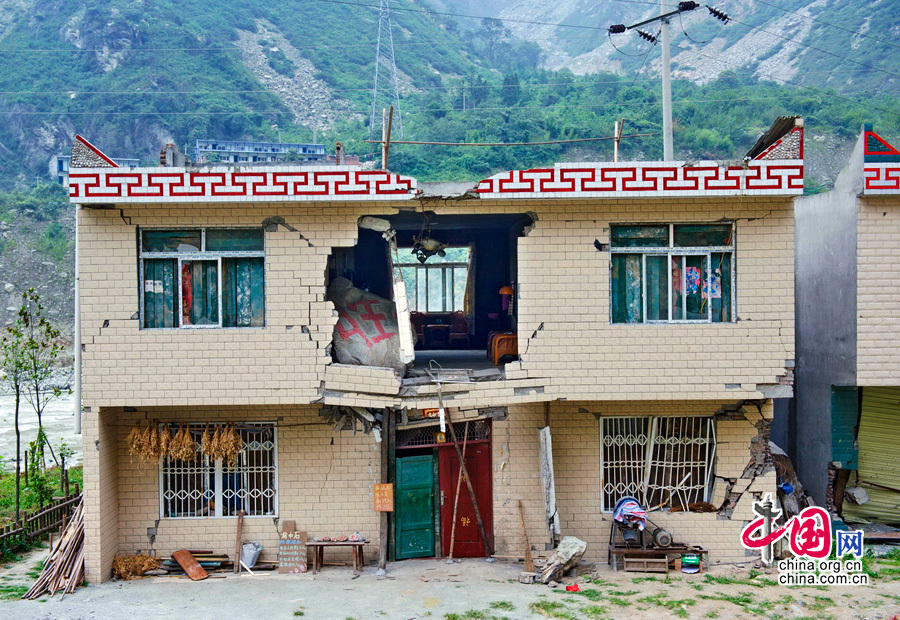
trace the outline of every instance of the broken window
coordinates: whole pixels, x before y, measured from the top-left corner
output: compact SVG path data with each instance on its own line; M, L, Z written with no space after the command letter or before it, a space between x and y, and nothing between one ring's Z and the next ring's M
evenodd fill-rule
M211 228L207 229L172 230L146 229L140 231L141 307L143 328L262 327L265 321L264 248L264 234L262 228Z
M243 442L243 448L238 454L234 464L212 459L200 452L200 442L207 424L189 424L188 428L196 446L196 457L190 461L168 458L164 459L160 468L160 515L166 518L235 516L240 509L248 516L277 515L277 445L275 425L270 423L246 423L235 426ZM209 424L209 433L224 428L225 424Z
M472 252L469 247L445 248L445 257L438 254L430 255L423 264L405 248L400 249L398 264L406 287L410 310L425 313L433 313L465 311L467 294L469 288L469 276Z
M611 225L611 264L610 299L612 323L697 322L733 322L734 290L734 225L728 224Z
M636 498L645 508L686 506L692 503L708 501L716 443L714 421L712 417L601 417L600 457L601 461L601 511L611 512L620 498L628 496Z

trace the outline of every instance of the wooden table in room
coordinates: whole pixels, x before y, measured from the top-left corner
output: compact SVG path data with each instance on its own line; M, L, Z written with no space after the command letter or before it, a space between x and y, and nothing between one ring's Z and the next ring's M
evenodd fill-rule
M312 571L314 575L323 567L324 547L350 547L354 571L362 572L364 565L364 546L371 541L365 540L359 541L311 541L307 542L307 548L312 551Z

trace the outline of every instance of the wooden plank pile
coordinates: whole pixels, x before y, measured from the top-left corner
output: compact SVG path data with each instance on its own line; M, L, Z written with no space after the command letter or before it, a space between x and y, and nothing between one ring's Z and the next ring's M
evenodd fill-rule
M59 591L63 591L63 596L68 593L74 593L75 589L84 582L84 502L80 499L71 520L56 544L51 548L50 553L36 582L22 598L32 600L47 594L53 595Z

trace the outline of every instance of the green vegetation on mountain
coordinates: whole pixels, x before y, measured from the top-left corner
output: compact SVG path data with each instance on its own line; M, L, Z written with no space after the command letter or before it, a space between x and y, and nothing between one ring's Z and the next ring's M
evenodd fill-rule
M37 284L52 313L67 321L71 318L72 216L62 187L35 182L46 177L49 157L68 152L74 134L81 133L113 157L139 157L145 165L155 165L160 147L169 140L189 149L196 139L308 141L343 142L349 153L377 161L378 146L367 142L378 17L374 0L285 0L260 4L237 0L22 0L22 10L0 14L0 191L0 293ZM694 40L725 36L721 55L733 69L702 85L679 80L674 81L675 153L678 159L739 159L777 115L798 114L806 119L809 188L827 189L865 121L890 140L900 137L900 112L893 59L900 3L867 2L862 6L787 0L777 3L758 0L726 27L711 17L683 26ZM394 139L445 142L546 142L611 137L615 121L626 119L621 160L658 159L662 157L660 87L656 78L638 69L652 66L659 50L626 43L622 51L644 55L616 55L623 74L600 73L582 76L540 69L544 52L537 43L514 37L509 23L420 12L422 5L453 13L481 14L474 0L396 0L393 11L395 55L400 74L402 135ZM510 147L392 146L390 168L423 180L478 180L501 170L553 165L557 161L612 160L612 142L604 141ZM607 36L602 29L647 7L616 3L597 4L579 0L563 22L601 30L558 28L559 46L572 54L593 50ZM795 16L803 46L784 40L753 55L733 50L759 29L746 24L773 24L795 10L820 21ZM797 74L781 85L750 76L760 63L792 45ZM303 125L289 96L270 87L275 79L318 94ZM687 46L680 20L672 23L675 46ZM258 46L259 66L248 62L246 45ZM485 10L499 11L510 2L491 0ZM332 127L316 118L339 118Z

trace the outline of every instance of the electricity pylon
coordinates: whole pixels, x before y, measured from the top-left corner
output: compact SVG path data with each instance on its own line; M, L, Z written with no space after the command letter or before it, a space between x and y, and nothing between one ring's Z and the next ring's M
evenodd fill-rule
M394 51L389 0L380 0L380 5L378 19L378 30L370 125L370 134L374 133L376 128L381 126L382 109L393 105L395 114L393 122L399 135L402 136L402 123L400 109L400 93Z

